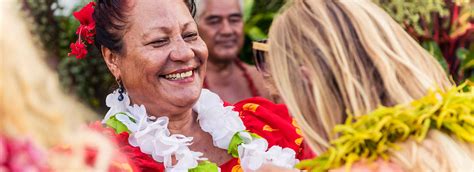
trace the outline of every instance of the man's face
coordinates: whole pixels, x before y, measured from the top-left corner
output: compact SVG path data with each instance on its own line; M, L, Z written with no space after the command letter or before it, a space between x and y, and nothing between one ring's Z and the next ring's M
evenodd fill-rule
M243 27L242 14L239 3L239 0L208 0L203 11L198 20L198 26L201 37L205 42L209 50L209 60L215 60L220 61L231 60L237 57L243 45Z

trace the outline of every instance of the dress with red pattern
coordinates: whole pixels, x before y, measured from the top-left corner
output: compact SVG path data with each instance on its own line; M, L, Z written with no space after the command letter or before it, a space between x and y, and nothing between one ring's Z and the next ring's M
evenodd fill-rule
M239 102L234 105L234 110L238 112L247 130L264 138L268 141L269 147L276 145L293 149L296 153L296 157L301 160L315 157L313 153L307 145L303 143L303 139L301 135L301 131L298 127L293 119L291 118L285 105L281 104L275 104L263 98L256 97L258 98L252 98ZM151 171L164 171L164 167L162 163L156 162L151 156L141 152L139 148L131 146L128 142L129 133L124 132L114 136L122 153L126 155L134 168L144 172ZM220 166L222 172L235 172L242 171L237 157ZM229 104L225 104L227 107Z

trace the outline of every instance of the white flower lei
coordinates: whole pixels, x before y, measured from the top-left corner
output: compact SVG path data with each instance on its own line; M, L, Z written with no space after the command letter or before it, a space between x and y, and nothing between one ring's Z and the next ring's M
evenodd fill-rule
M123 93L124 97L123 101L118 101L119 91L117 90L107 96L106 101L106 105L110 108L102 122L103 124L112 117L114 117L128 128L130 135L128 140L131 146L139 147L143 153L151 155L154 160L158 162L163 163L167 172L176 172L187 171L198 166L198 161L206 160L201 152L192 151L187 147L192 144L193 138L178 134L170 134L168 127L169 119L165 116L157 118L147 115L144 105L134 105L130 106L130 100L127 93ZM199 99L192 109L198 114L198 120L201 127L204 131L210 133L213 139L214 146L227 150L234 135L237 133L244 142L238 146L238 153L243 171L253 171L259 168L265 163L271 163L278 166L292 168L298 161L295 157L295 151L289 148L282 148L279 146L273 146L267 150L268 146L268 142L262 138L254 138L247 132L238 112L234 111L232 106L224 107L223 102L216 94L206 89L202 89ZM177 163L172 165L172 156L176 157Z

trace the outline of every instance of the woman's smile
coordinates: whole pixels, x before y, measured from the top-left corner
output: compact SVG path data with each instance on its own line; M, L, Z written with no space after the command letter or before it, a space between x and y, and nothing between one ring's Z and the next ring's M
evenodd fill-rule
M199 67L188 67L190 68L185 68L176 70L172 72L163 75L159 75L159 79L163 79L173 83L183 84L186 83L191 83L195 81L195 77L197 77L199 73Z

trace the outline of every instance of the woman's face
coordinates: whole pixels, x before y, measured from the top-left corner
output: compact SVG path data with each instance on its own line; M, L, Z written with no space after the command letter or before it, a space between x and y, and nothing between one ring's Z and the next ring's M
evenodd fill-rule
M118 72L131 99L134 104L144 104L149 115L162 116L164 115L169 116L184 113L190 110L199 97L205 75L208 52L205 44L198 34L197 26L184 2L177 0L139 0L132 4L127 20L129 23L123 38L124 46L124 52L117 59L117 64Z

